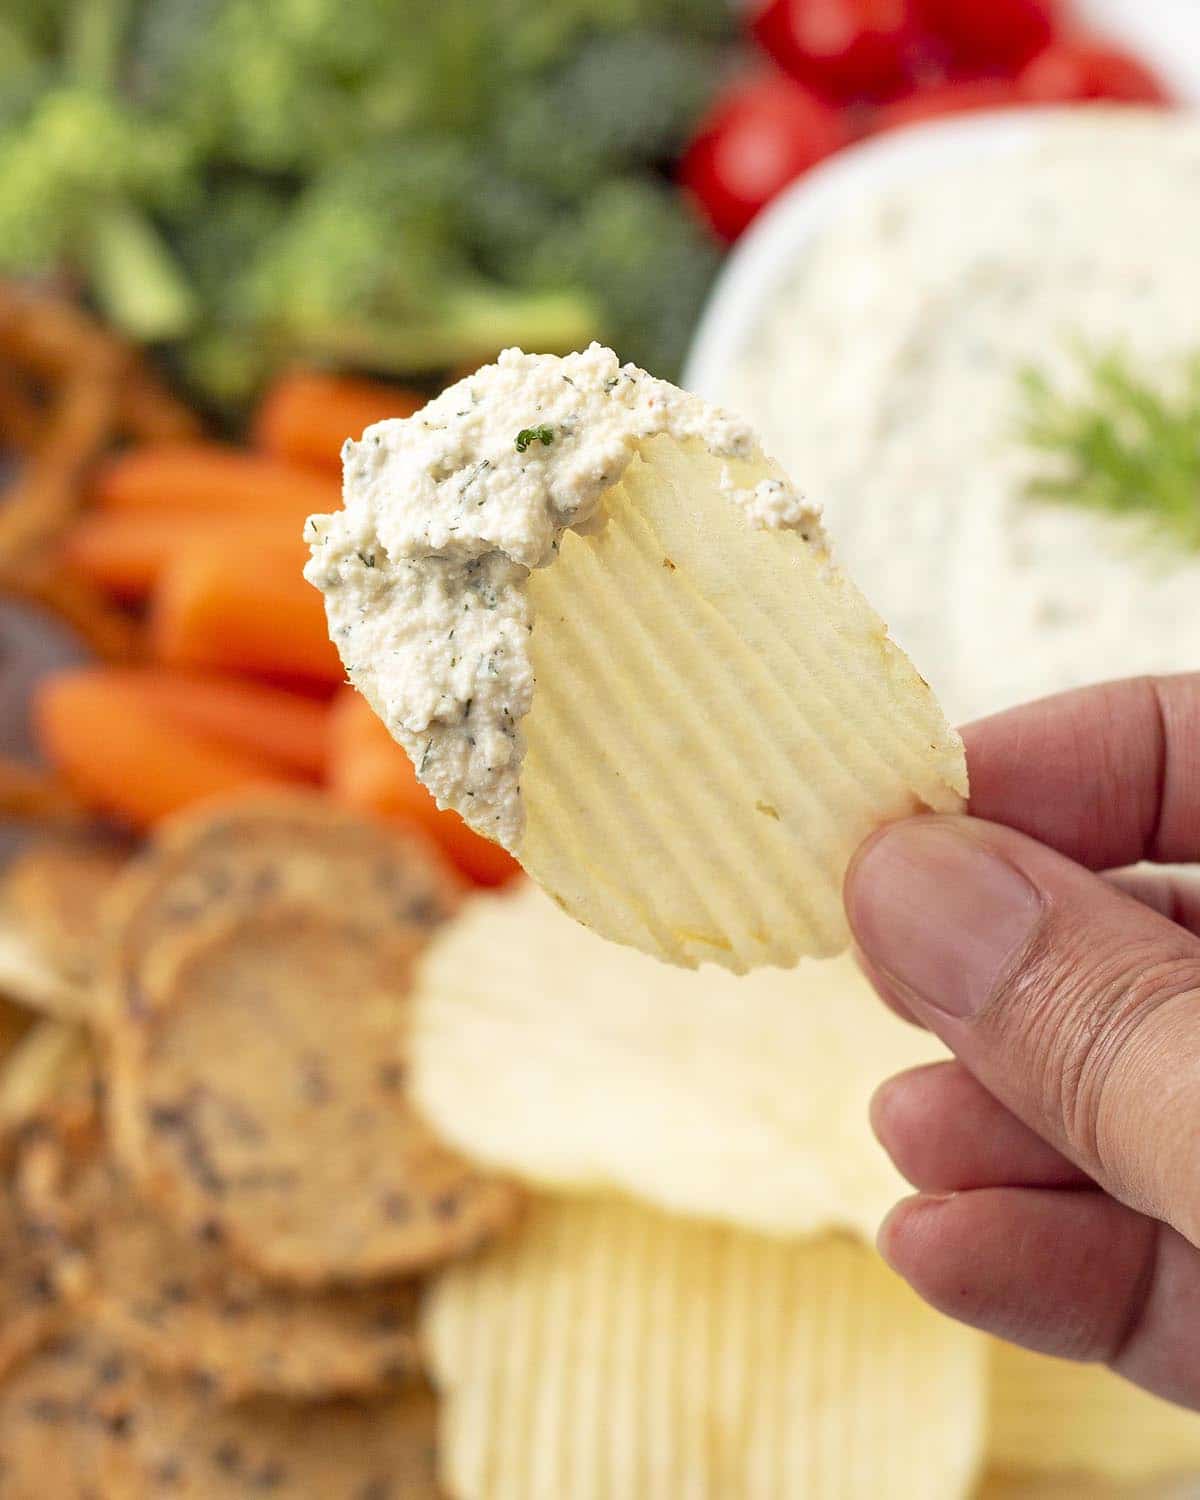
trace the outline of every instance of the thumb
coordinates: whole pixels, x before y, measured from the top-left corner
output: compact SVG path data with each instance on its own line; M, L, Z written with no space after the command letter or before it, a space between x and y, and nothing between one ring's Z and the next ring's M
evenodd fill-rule
M889 826L860 849L845 882L847 912L867 969L884 995L938 1034L989 1091L1123 1203L1169 1223L1200 1246L1200 939L1062 856L1012 829L962 817L924 817Z

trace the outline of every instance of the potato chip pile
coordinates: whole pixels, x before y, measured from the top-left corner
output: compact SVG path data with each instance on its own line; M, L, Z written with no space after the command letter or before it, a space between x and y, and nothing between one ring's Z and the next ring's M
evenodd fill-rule
M884 1011L846 960L740 980L715 970L679 971L585 933L532 886L468 902L424 846L304 795L272 793L202 810L167 824L143 854L83 836L43 838L8 867L0 896L0 1497L300 1497L311 1500L877 1500L1049 1493L1118 1494L1200 1465L1197 1421L1107 1376L1003 1349L924 1308L869 1249L869 1231L900 1185L868 1134L863 1104L875 1078L929 1056L934 1044Z

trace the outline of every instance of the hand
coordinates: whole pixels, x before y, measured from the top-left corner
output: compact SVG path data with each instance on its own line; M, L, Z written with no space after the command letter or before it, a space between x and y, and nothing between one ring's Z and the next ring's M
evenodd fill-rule
M965 730L972 781L971 818L924 817L886 827L862 847L846 879L847 911L865 969L889 1004L943 1038L957 1059L904 1074L882 1086L872 1106L875 1131L918 1193L895 1207L879 1233L882 1253L925 1299L952 1316L1035 1350L1108 1365L1149 1390L1200 1408L1200 884L1188 875L1125 870L1138 861L1200 862L1200 678L1199 674L1086 689L999 715Z

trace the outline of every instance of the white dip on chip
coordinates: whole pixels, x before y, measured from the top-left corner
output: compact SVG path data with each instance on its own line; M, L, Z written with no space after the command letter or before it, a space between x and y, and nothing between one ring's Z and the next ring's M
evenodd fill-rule
M524 746L520 725L531 706L534 688L528 640L534 625L525 590L530 571L553 561L563 532L597 523L605 491L617 483L644 441L659 435L701 443L715 456L742 461L758 453L747 425L595 346L562 359L507 350L498 361L446 390L412 418L379 422L344 448L344 511L311 519L305 532L313 553L305 576L324 593L330 629L352 682L363 691L441 805L456 808L475 829L513 849L525 827L519 785ZM741 490L730 480L722 486L752 526L796 528L820 545L819 515L778 475Z
M885 192L823 228L768 301L717 395L752 421L767 447L819 497L839 559L931 682L953 722L1103 677L1200 668L1200 554L1154 535L1145 522L1030 498L1027 483L1043 462L1023 441L1021 367L1036 365L1067 395L1086 390L1078 345L1099 353L1118 348L1136 373L1169 388L1181 362L1200 353L1200 126L1184 115L1086 112L1038 123L1030 145Z

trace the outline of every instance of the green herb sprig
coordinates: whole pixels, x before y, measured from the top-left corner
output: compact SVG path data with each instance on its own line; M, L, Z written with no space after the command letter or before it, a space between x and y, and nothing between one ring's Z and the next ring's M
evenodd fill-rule
M1056 388L1042 369L1026 368L1020 374L1025 400L1022 434L1026 442L1054 464L1031 482L1030 493L1034 498L1075 504L1114 515L1141 516L1172 540L1200 550L1200 352L1186 360L1181 371L1172 367L1169 380L1156 380L1136 369L1126 354L1116 350L1100 353L1081 351L1087 382L1083 396L1066 395Z
M524 453L536 441L540 441L543 446L549 446L554 440L554 431L552 427L543 424L533 428L523 428L517 434L515 440L515 448L518 453Z

